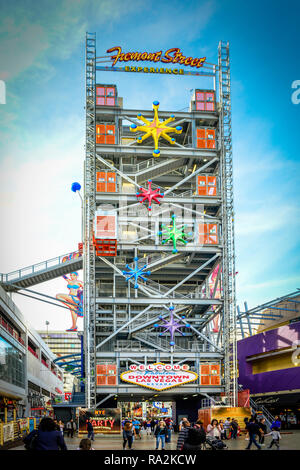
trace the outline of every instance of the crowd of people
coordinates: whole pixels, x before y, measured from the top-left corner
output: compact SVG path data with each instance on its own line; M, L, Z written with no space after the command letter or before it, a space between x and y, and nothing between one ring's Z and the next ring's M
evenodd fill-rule
M229 417L223 420L212 419L211 423L205 427L202 421L198 419L195 423L191 423L187 418L183 418L175 429L178 433L176 450L200 450L208 447L216 450L226 448L225 440L234 439L241 435L241 430L237 420ZM164 450L167 443L171 443L171 438L175 427L172 418L142 420L129 418L122 421L123 449L132 449L134 440L143 438L141 434L152 435L155 440L155 450ZM60 421L54 420L48 416L41 420L38 428L27 435L24 439L25 448L29 450L68 450L64 438L64 432L69 437L73 438L76 428L76 424L72 418L65 425ZM266 421L263 417L259 419L255 414L250 419L244 418L246 436L245 439L249 441L246 450L250 449L253 443L258 450L265 446L265 437L272 436L268 448L269 450L274 446L279 449L281 423L277 415L270 427L270 433L267 429ZM87 424L88 437L81 440L78 450L93 450L94 432L91 419Z

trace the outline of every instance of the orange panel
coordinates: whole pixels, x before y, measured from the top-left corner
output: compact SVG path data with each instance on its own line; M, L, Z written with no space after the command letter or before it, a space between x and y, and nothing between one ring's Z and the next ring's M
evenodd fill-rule
M115 144L115 136L113 135L106 135L106 142L104 143L111 145Z
M198 195L203 196L207 195L207 190L205 185L204 187L198 186L198 187Z
M214 100L214 92L206 92L205 95L205 100L208 102L213 102Z
M208 139L215 140L215 129L206 129L206 138Z
M113 376L107 376L107 384L110 385L116 385L116 375L111 375Z
M203 140L197 139L197 148L206 148L206 140Z
M200 175L198 175L197 180L198 186L205 186L206 184L206 176Z
M96 134L103 134L107 133L105 131L105 125L103 124L97 124L96 127Z
M204 243L211 244L218 244L218 239L217 235L209 235L206 242Z
M97 172L96 175L96 191L99 192L106 192L106 173L104 172Z
M211 234L217 234L217 224L207 224L208 226L208 233Z
M202 128L197 128L197 138L205 139L206 137L206 132L205 132L206 130Z
M97 386L102 386L107 384L107 378L104 374L103 376L97 376Z
M211 374L214 375L220 375L220 365L216 364L214 365L212 365L210 366L211 370Z
M197 91L196 94L196 101L204 101L205 99L205 93L201 91Z
M205 110L208 111L214 111L215 109L215 107L214 102L206 102L205 105Z
M110 192L116 192L116 174L111 172L108 172L107 175L107 191Z
M106 374L106 369L107 371L106 367L108 366L101 364L103 365L97 365L96 367L97 375L101 375Z
M216 145L215 140L211 140L207 139L206 142L208 150L209 149L215 149L216 147Z
M220 376L211 376L211 385L220 385L221 381L220 378Z
M207 176L207 184L210 186L216 186L216 177L214 176Z
M107 373L109 374L116 375L116 365L114 364L110 364L108 365L107 366Z
M201 385L210 385L210 376L201 376Z
M97 87L97 93L96 91L97 96L105 96L105 88L103 87Z
M105 135L97 135L96 133L96 144L105 144Z
M106 134L113 135L115 135L115 125L108 125L107 123L106 128Z
M106 96L115 96L115 88L113 87L106 87Z
M106 105L109 106L115 106L115 98L113 97L107 97L106 100Z
M205 109L205 103L206 102L196 101L196 110L199 111L204 111Z
M201 375L208 375L210 372L209 365L201 365Z
M207 187L207 193L205 193L209 196L216 196L216 187L212 187L214 186L211 187Z

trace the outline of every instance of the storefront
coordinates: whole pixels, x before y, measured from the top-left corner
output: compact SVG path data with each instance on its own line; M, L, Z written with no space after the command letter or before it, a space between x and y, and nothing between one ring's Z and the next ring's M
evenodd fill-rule
M164 402L160 401L150 401L146 400L139 402L118 402L118 406L121 410L122 415L122 419L128 418L132 419L136 418L141 420L158 419L170 417L172 418L173 414L172 412L175 407L175 402L169 401Z
M278 415L282 423L282 429L300 429L300 392L296 393L278 393L259 395L252 395L251 397L258 405L262 405L274 416Z

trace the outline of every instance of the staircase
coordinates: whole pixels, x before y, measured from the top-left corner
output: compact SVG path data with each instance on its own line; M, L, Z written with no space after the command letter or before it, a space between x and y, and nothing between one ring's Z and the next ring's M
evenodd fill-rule
M135 176L138 184L154 178L158 176L161 176L177 169L184 165L184 159L178 158L171 159L167 159L158 163L152 159L149 159L136 165L123 165L123 169L128 175Z
M250 405L252 409L256 412L260 412L260 415L261 413L264 419L265 417L266 422L270 429L272 423L274 420L274 418L270 412L262 405L257 404L251 397L250 399Z

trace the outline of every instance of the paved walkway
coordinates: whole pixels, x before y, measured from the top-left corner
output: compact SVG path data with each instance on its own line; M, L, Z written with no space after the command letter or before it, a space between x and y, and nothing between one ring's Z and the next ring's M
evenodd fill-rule
M91 444L95 450L122 450L122 438L119 436L108 437L108 436L95 437L95 441ZM280 444L280 450L300 450L300 430L296 430L288 434L282 433L282 438ZM143 434L141 439L136 439L133 444L133 449L138 450L155 450L155 446L156 442L154 437L149 435ZM244 436L235 439L226 441L229 450L241 450L245 449L249 441L246 441ZM78 448L81 438L76 437L70 438L65 437L66 444L69 450L75 450ZM166 450L176 450L178 433L172 435L171 443L166 444ZM265 438L266 445L261 448L265 450L271 441L269 436ZM19 446L13 450L24 450L24 446ZM270 451L275 451L276 449L274 445ZM251 450L256 450L256 448L253 444Z

